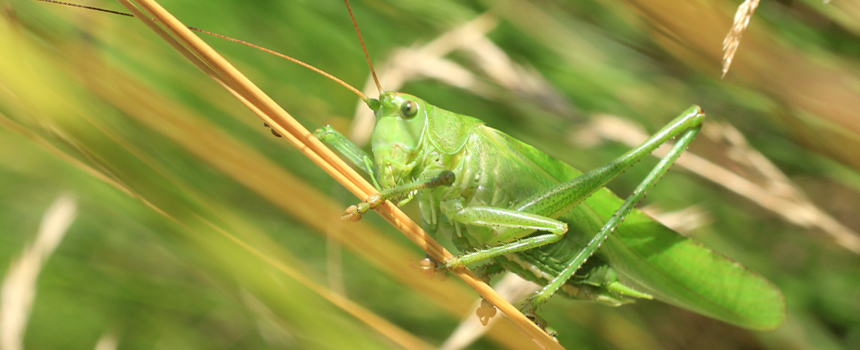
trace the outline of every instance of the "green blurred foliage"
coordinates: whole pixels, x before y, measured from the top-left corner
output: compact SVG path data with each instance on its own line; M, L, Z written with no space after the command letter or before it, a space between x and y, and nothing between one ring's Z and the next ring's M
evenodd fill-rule
M116 337L120 348L397 348L393 326L421 340L406 344L438 346L454 330L476 295L455 281L428 280L409 265L424 254L373 214L362 224L341 226L338 210L356 201L300 154L262 127L262 122L135 20L24 0L3 3L0 61L0 256L4 272L34 239L42 213L60 193L71 192L77 199L79 216L41 272L23 345L35 349L88 348L107 335ZM860 100L860 8L849 2L761 2L727 77L720 80L720 48L738 1L629 1L620 3L531 1L373 1L351 3L373 60L379 65L400 49L422 45L487 11L499 20L488 36L514 62L542 75L568 108L560 110L527 94L496 85L462 52L450 55L493 89L489 97L432 80L413 81L402 88L444 108L474 116L580 169L591 169L626 151L626 146L609 142L586 148L572 137L599 114L621 115L653 132L690 104L700 104L714 121L731 123L817 205L850 229L858 232ZM725 188L684 171L673 171L649 194L647 202L670 212L696 205L705 208L712 222L688 234L773 281L785 294L790 316L776 332L749 332L654 301L612 309L554 297L542 311L566 348L609 349L688 348L860 349L860 266L857 254L837 244L823 230L800 227ZM205 1L171 0L162 4L186 24L249 41L297 57L359 87L369 73L343 3L336 1ZM357 100L349 91L303 68L243 46L211 38L204 38L310 130L325 124L348 130ZM525 348L531 343L503 320L471 348ZM656 161L648 159L609 186L618 194L628 193ZM697 139L690 150L716 162L731 156ZM388 322L359 316L365 308ZM112 2L95 2L96 6L121 9Z

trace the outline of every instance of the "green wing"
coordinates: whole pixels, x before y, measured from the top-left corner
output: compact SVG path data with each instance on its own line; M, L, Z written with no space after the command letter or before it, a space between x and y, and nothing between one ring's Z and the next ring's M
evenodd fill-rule
M660 300L734 325L757 330L774 329L782 323L786 313L784 299L779 289L766 279L739 264L664 226L635 208L601 247L599 253L607 258L624 284L651 295ZM560 182L579 176L580 172L534 148L496 130L489 131L499 143L504 143L511 153L535 169L535 174L553 177ZM624 202L605 187L594 194L583 203L595 215L586 215L596 221L593 227L601 227Z
M601 248L620 278L622 283L649 294L660 300L742 327L759 330L776 329L785 319L785 301L779 289L766 279L712 250L662 225L638 210L634 210ZM623 201L607 190L601 190L585 202L605 223Z

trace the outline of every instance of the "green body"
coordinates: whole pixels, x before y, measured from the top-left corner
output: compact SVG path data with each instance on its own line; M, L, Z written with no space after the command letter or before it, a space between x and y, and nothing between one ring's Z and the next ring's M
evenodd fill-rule
M699 130L703 115L698 107L691 108L643 145L618 159L585 175L536 149L484 124L480 120L440 109L410 95L386 92L377 102L369 103L376 111L377 122L372 141L373 160L331 129L320 129L318 135L366 170L380 187L383 199L407 201L417 193L423 223L428 233L441 233L450 237L460 251L480 250L445 263L449 268L477 261L490 262L484 271L507 269L529 280L545 286L527 305L527 311L532 311L558 290L571 297L616 305L631 301L632 297L657 299L739 326L760 330L777 328L785 318L785 305L780 291L768 281L738 264L658 223L633 207L679 155ZM626 201L617 197L602 185L674 136L682 136L679 144ZM441 186L434 179L453 172L453 181Z

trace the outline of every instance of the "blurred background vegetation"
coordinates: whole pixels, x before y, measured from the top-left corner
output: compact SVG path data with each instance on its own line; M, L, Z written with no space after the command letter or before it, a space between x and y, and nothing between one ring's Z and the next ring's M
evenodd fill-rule
M344 225L337 220L343 208L357 201L316 167L267 130L258 119L134 19L24 0L3 1L0 39L0 271L5 271L0 316L0 347L29 349L426 348L443 345L463 319L475 319L469 308L478 296L456 280L429 279L413 266L424 253L373 214L360 223ZM714 167L677 165L640 206L669 225L769 278L784 292L788 308L786 324L772 332L748 332L656 301L615 308L553 298L541 313L559 332L561 345L573 349L860 349L860 247L858 243L860 191L860 5L850 1L762 1L745 34L730 72L721 80L721 45L740 1L708 0L685 1L629 0L620 2L356 0L352 5L384 87L414 93L443 108L472 115L580 169L591 169L624 152L640 128L652 133L691 104L700 104L711 118L690 149ZM358 87L367 83L368 71L345 7L341 1L220 1L164 0L163 5L186 24L242 39L303 59ZM311 130L328 123L361 141L368 136L367 118L355 116L356 96L308 70L263 53L222 40L204 38ZM469 348L533 348L530 340L499 316L495 325ZM620 195L628 194L656 160L648 159L609 186ZM44 228L74 212L76 217L67 230ZM116 3L90 0L86 4L122 10Z

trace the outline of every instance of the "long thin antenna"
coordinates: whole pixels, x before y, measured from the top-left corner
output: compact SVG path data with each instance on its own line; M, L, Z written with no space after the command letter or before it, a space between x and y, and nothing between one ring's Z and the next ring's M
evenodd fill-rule
M381 96L384 91L378 79L374 69L372 65L371 61L358 26L350 6L348 0L344 0L349 13L353 23L359 40L363 50L373 78L376 85Z
M192 27L187 27L191 30L206 34L226 40L242 44L268 53L272 54L300 65L324 76L340 84L358 95L361 99L366 101L369 98L359 90L355 88L338 78L324 71L304 62L289 56L264 47L241 40L204 30Z
M135 17L133 14L124 12L106 9L90 6L78 4L64 2L51 0L34 0L36 1L57 4L66 6L79 8L96 11L108 13L118 15L130 17Z
M267 48L238 39L193 27L185 26L190 30L216 37L251 47L277 56L300 65L324 76L340 84L359 96L363 101L368 102L368 97L359 90L355 88L338 78L324 71L302 61ZM34 0L36 1L49 3L79 8L107 13L129 17L135 17L133 14L124 12L106 9L90 6L51 0Z

